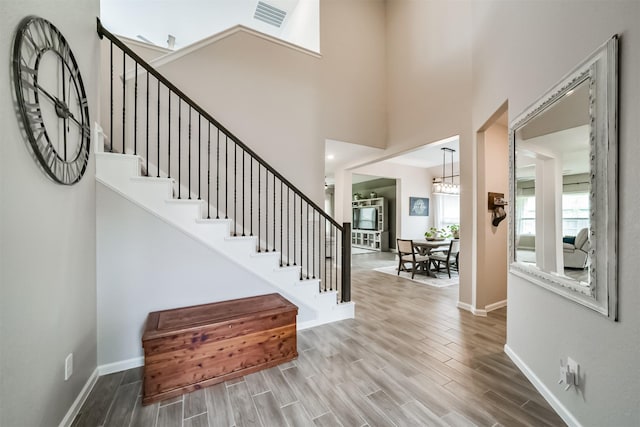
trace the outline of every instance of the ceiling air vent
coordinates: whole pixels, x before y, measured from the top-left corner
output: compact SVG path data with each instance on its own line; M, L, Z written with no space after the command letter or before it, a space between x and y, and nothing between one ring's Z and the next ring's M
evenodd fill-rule
M270 5L262 1L258 1L256 9L254 15L254 19L256 19L279 28L282 24L286 16L287 12Z

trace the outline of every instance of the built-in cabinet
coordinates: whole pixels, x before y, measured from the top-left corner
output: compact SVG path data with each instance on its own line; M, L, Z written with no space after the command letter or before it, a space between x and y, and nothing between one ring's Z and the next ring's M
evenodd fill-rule
M385 198L379 197L378 198L364 199L356 200L352 201L352 217L354 220L352 224L352 246L381 251L389 251L389 233L387 227L388 223ZM374 227L367 227L373 229L360 229L356 220L357 216L356 212L361 208L366 208L369 207L376 209L376 219Z

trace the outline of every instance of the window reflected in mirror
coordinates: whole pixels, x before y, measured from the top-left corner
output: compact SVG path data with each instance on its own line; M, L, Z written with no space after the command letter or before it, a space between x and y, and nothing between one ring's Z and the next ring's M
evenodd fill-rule
M535 245L536 225L535 181L535 158L522 154L517 155L516 182L515 206L516 214L516 261L536 265Z

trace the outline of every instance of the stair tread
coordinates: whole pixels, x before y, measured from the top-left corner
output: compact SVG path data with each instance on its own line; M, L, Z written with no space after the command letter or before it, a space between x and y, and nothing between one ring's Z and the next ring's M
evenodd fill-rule
M229 223L232 221L229 219L225 219L221 218L215 219L217 218L203 218L201 219L197 219L196 222L199 223L206 224L211 223L215 224L220 223Z
M143 158L138 155L130 154L126 154L107 152L96 152L95 155L100 157L127 158L131 159L132 158L136 158L139 160L143 160L141 159Z
M149 182L166 183L170 183L172 184L176 181L172 178L155 177L141 176L133 176L135 177L130 177L131 180L138 181Z
M167 203L184 204L200 204L204 203L204 201L200 199L169 199L164 201Z

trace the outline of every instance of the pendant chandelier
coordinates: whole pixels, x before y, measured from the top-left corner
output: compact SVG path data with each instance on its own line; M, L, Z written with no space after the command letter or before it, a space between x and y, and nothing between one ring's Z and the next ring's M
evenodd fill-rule
M453 153L456 151L450 148L444 147L441 149L443 153L442 176L438 178L434 178L432 188L432 194L447 194L460 195L460 184L454 184L454 177L459 175L454 175L453 170ZM451 154L451 174L447 177L445 173L446 160L446 156L447 152ZM446 181L450 177L450 182Z

